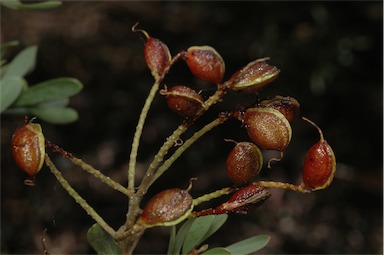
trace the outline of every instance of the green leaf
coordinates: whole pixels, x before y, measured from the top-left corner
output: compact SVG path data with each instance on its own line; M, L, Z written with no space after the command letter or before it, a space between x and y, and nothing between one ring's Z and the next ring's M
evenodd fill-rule
M224 214L220 215L212 215L214 218L208 231L204 236L201 241L202 242L206 240L207 239L219 229L226 221L228 217L228 215L227 214Z
M68 97L77 94L84 87L77 79L64 77L62 78L58 78L46 81L32 86L27 90L23 92L15 103L16 107L17 106L35 105L36 104Z
M14 10L19 9L19 5L22 3L18 0L4 0L0 1L0 2L2 5Z
M203 240L204 237L208 232L211 226L214 219L214 215L210 215L206 216L203 216L195 219L195 220L189 230L185 238L182 249L182 254L186 254L191 251L194 247L198 246Z
M0 103L0 113L7 109L19 96L22 91L23 87L26 86L26 82L23 78L19 77L9 77L1 80L0 89L1 102Z
M37 51L37 46L31 46L21 51L9 64L5 73L3 73L3 78L7 78L13 76L17 76L22 77L25 75L34 68L35 64L36 57Z
M167 254L169 255L173 254L173 249L175 245L176 239L176 227L174 224L172 227L171 225L170 238L168 248Z
M236 254L240 255L245 254L249 254L257 251L261 249L266 246L270 239L270 236L266 235L258 235L238 242L233 244L226 247L225 248L229 250L232 254Z
M64 107L68 105L69 103L69 98L59 98L61 99L50 100L52 101L47 101L38 105L37 107L41 108L50 107Z
M41 10L52 9L57 7L61 5L62 3L61 1L57 1L51 0L53 1L49 1L34 3L22 3L22 5L20 5L20 8L24 9L33 10Z
M196 219L197 218L192 218L187 221L182 225L177 233L176 237L175 244L171 253L172 254L180 254L180 251L182 246L185 239L185 237L191 226Z
M28 109L31 114L45 121L55 124L68 124L68 123L76 121L78 119L78 115L77 111L71 108L63 107L55 107L47 108L37 107L33 107Z
M222 247L215 247L217 248L213 248L206 251L201 254L203 255L228 255L232 253L227 249Z
M7 7L11 9L21 9L38 10L51 9L59 6L62 4L61 1L54 1L56 0L40 2L32 3L23 3L18 0L2 0L1 3L2 4Z
M11 47L17 46L19 45L19 41L13 40L15 41L10 41L5 43L0 46L0 56L3 62L3 58L5 54L7 49Z
M98 223L96 223L88 230L87 237L88 241L92 247L97 253L98 254L120 254L120 250L117 243L115 241L111 235L110 235L103 229L101 227Z

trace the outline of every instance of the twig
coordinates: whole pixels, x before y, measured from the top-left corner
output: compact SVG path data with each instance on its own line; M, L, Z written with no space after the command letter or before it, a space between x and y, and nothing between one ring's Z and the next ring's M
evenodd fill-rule
M113 237L115 234L115 230L109 226L97 212L75 191L58 170L51 160L47 154L46 154L45 158L45 162L60 183L67 192L87 213L89 215L108 233Z

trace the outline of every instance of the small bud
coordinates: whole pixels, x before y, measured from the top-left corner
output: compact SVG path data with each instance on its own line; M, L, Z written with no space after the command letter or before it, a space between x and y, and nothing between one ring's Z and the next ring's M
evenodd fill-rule
M175 225L187 218L191 212L193 208L193 199L188 192L188 190L183 190L175 188L165 190L155 195L148 203L145 207L137 223L146 227L163 226L170 226Z
M299 114L300 109L300 105L297 100L291 97L288 97L276 96L273 98L268 100L264 100L259 103L258 106L259 107L272 108L277 110L283 114L287 119L291 123L295 117Z
M45 139L40 125L35 123L28 123L19 128L16 129L12 137L12 153L15 161L19 168L26 172L30 176L35 176L41 169L44 161L45 155Z
M236 91L244 91L249 93L253 93L257 92L262 88L271 82L275 80L280 72L280 70L275 66L270 65L265 61L270 59L268 58L261 58L263 59L258 59L250 63L235 73L226 83L230 88Z
M227 157L226 164L227 175L236 186L244 186L249 184L253 181L260 171L262 167L263 163L263 156L261 152L258 147L254 144L250 142L238 142Z
M167 103L170 109L184 117L194 117L199 110L204 107L204 104L202 96L192 89L186 86L178 85L180 86L175 86L168 90L167 87L160 91L161 96L165 94Z
M304 162L303 175L303 182L302 186L310 188L314 190L324 189L330 185L333 179L336 169L336 161L334 153L331 147L324 138L321 129L313 122L305 118L302 118L317 128L320 135L320 141L311 147L306 154Z
M191 71L195 76L199 78L213 83L218 84L222 81L225 71L225 64L222 58L218 52L213 48L209 46L193 46L188 49L184 58Z

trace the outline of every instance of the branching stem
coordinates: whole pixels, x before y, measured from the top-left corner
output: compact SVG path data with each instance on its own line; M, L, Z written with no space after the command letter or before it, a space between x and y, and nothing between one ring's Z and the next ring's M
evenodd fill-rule
M89 215L108 233L112 236L116 235L115 234L115 230L107 224L99 214L75 191L58 170L51 160L47 154L46 154L45 158L45 162L57 179L63 187L74 200L86 211L88 215Z

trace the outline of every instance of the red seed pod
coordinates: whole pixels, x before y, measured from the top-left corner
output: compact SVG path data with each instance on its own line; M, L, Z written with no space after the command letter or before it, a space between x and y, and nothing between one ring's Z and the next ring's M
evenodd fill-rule
M289 97L275 96L274 98L266 100L261 101L258 105L258 107L272 108L277 110L283 114L287 119L291 123L294 119L299 113L300 109L300 105L297 100L291 97Z
M40 125L35 123L28 123L19 128L16 129L12 137L12 153L15 161L19 168L26 172L30 176L35 176L39 172L42 167L44 161L45 155L45 141L43 133Z
M262 167L263 163L263 157L261 152L259 148L254 144L250 142L238 142L227 157L226 164L227 175L236 186L244 186L250 184L255 178L260 171Z
M188 192L188 190L183 190L175 188L165 190L155 195L148 203L145 207L137 223L146 227L163 226L171 226L177 224L189 216L193 208L193 199Z
M222 81L225 71L225 64L222 58L218 52L213 48L209 46L193 46L188 49L184 58L192 73L199 78L213 83L218 84Z
M202 96L192 89L186 86L179 85L171 88L170 90L166 88L160 91L160 94L165 95L167 103L170 109L184 117L194 117L199 110L204 107L204 104Z
M271 150L284 151L289 144L292 136L292 130L290 125L288 121L282 113L275 109L271 108L250 108L242 116L240 115L241 120L245 122L248 134L254 143L260 147L264 149Z
M226 83L230 88L236 91L244 91L249 93L253 93L257 92L262 88L276 79L280 71L276 66L269 65L266 61L270 59L268 57L266 58L258 59L250 63L235 73Z
M317 128L319 132L320 136L320 141L311 147L306 154L304 162L303 173L303 181L302 186L316 190L323 189L329 186L333 179L336 169L336 161L334 153L331 147L324 138L323 134L321 130L315 123L311 121L306 118L302 118Z
M212 215L225 214L230 212L243 214L247 214L251 210L258 208L261 204L271 196L271 194L268 188L263 187L256 184L252 184L241 189L234 193L228 201L214 208L207 209L193 213L196 217L208 215Z
M166 68L170 65L171 59L171 55L168 48L166 44L156 38L148 37L144 49L144 55L146 63L155 79L158 79L163 73Z
M152 76L157 80L164 73L165 69L169 67L172 58L169 49L167 45L160 40L156 38L150 37L148 33L144 30L140 29L136 29L137 23L132 27L132 32L142 32L146 38L146 42L144 48L144 55L145 61L147 65L151 71Z

